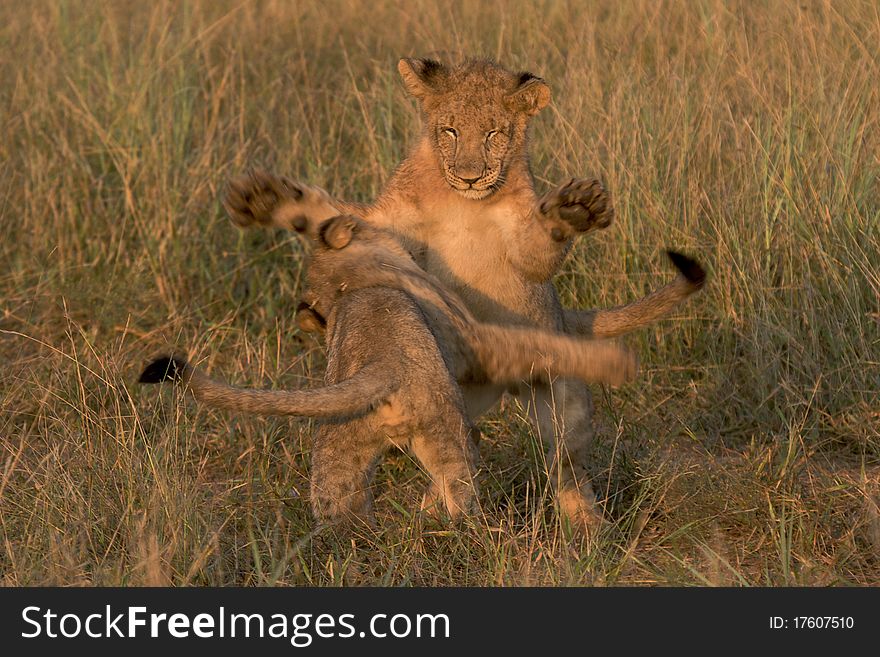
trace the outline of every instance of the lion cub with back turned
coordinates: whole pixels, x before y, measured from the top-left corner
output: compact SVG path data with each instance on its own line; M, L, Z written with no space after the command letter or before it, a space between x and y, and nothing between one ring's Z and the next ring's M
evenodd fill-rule
M163 357L150 364L140 377L146 384L171 379L187 384L199 401L214 407L263 414L307 415L327 419L317 433L312 450L312 509L319 520L372 519L370 484L378 458L388 446L408 447L423 464L432 482L424 503L431 509L440 502L452 518L468 511L474 500L472 477L476 469L475 430L465 410L458 382L514 383L563 376L594 382L622 383L636 375L636 356L614 344L576 339L535 328L493 326L477 322L459 299L416 265L392 234L353 217L341 216L325 221L317 232L307 276L310 304L302 307L297 320L312 325L326 321L328 362L324 388L306 391L274 391L242 389L214 380L179 357Z

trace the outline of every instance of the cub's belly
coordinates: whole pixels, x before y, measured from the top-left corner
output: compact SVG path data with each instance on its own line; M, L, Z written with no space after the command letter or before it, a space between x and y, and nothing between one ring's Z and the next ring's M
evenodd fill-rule
M398 235L419 265L460 296L477 319L495 324L537 325L549 328L561 328L561 311L553 283L536 283L523 277L508 256L500 226L516 220L516 216L503 207L491 209L461 200L451 202L440 209L425 207L392 212L386 207L369 218L373 222L387 226Z
M459 295L477 319L488 323L522 325L537 325L556 328L560 320L559 304L552 283L535 283L524 279L505 256L486 246L486 243L465 239L430 244L425 251L423 265L428 272L438 277L442 283Z

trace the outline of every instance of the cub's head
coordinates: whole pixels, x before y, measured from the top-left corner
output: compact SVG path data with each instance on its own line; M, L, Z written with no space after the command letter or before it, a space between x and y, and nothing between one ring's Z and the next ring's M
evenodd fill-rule
M529 119L549 104L551 96L549 86L541 79L529 73L514 73L492 63L483 61L470 61L454 66L447 66L431 59L401 59L397 67L408 90L420 103L427 133L436 153L445 179L449 186L467 198L476 199L486 198L502 186L510 163L525 156L526 125Z

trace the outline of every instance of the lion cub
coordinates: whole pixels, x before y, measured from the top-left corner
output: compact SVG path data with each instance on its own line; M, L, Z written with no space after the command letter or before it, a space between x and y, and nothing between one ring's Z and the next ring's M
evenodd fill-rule
M217 381L178 357L163 357L149 364L139 380L150 384L170 379L186 384L200 401L210 406L253 413L301 415L326 418L316 435L312 451L311 500L314 515L321 521L372 520L370 484L379 457L390 445L409 448L424 466L432 482L423 504L433 511L441 503L453 519L469 511L474 501L473 478L476 469L475 430L466 412L459 382L519 383L563 376L593 382L621 383L634 377L638 365L633 354L614 344L573 338L534 328L493 326L477 322L458 298L418 267L392 234L353 217L339 216L323 223L317 233L307 275L309 305L302 307L297 319L302 323L326 322L328 361L324 388L304 391L246 390Z

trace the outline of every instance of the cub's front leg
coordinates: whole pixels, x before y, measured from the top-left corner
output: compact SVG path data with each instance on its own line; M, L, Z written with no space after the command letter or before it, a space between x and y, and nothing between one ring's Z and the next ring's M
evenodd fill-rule
M552 280L570 249L574 237L594 229L607 227L613 221L613 211L608 193L597 179L573 179L536 199L532 194L520 199L520 207L524 208L514 230L506 234L506 244L509 258L520 274L530 281L544 283Z
M609 226L613 220L614 214L609 195L601 182L596 179L573 179L546 194L539 201L539 210L542 218L553 239L558 242L564 242L579 234Z
M230 179L223 203L233 222L242 227L257 225L278 227L304 233L313 238L317 235L318 226L325 220L337 215L350 212L352 205L332 198L328 193L319 187L304 184L260 170Z

